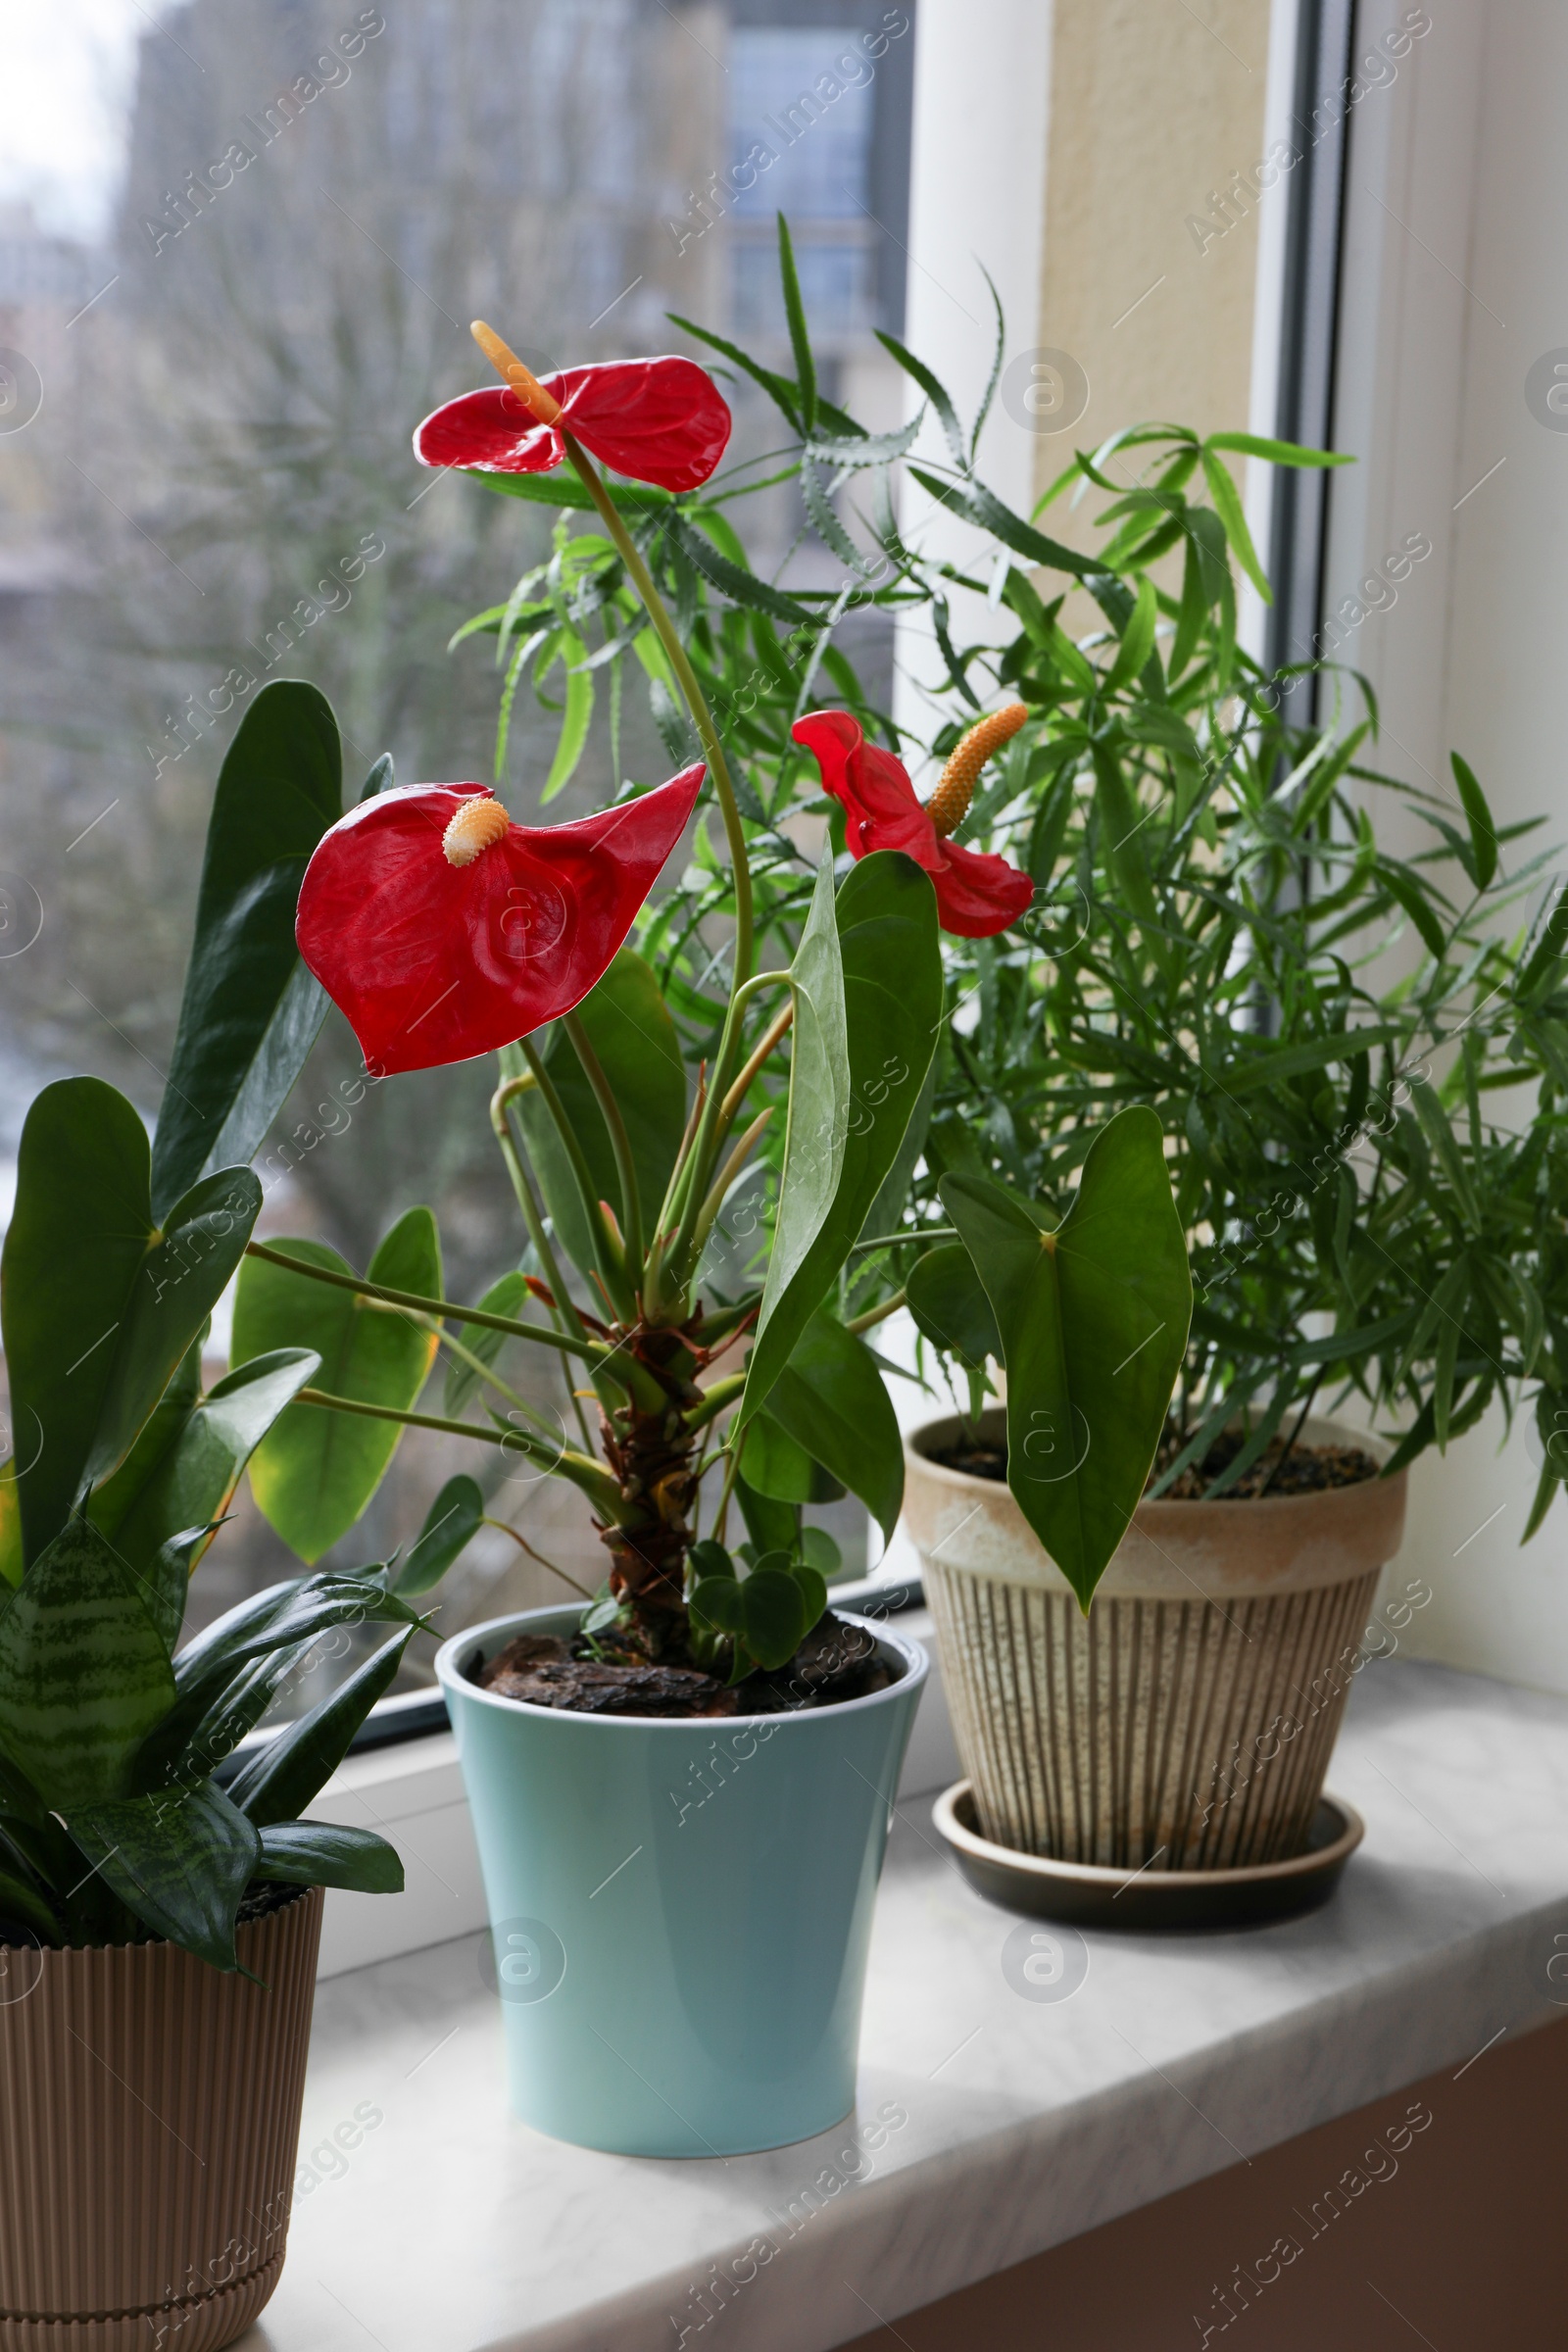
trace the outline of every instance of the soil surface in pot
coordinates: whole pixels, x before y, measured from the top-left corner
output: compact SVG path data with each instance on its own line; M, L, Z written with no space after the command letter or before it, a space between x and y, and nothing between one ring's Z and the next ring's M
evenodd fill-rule
M1296 1495L1362 1483L1379 1476L1379 1465L1371 1455L1354 1446L1333 1445L1311 1446L1298 1442L1288 1447L1278 1437L1234 1484L1213 1499L1255 1499L1264 1496ZM1006 1476L1006 1445L975 1440L931 1449L928 1458L951 1469L1004 1484ZM1189 1465L1160 1499L1202 1499L1208 1487L1232 1462L1245 1441L1239 1433L1225 1432L1215 1441L1200 1464ZM1149 1481L1152 1484L1178 1455L1186 1442L1174 1427L1162 1439Z
M527 1634L516 1637L491 1660L472 1662L466 1670L468 1680L494 1694L551 1708L621 1717L699 1718L789 1712L836 1704L879 1690L898 1679L867 1633L828 1612L784 1667L755 1675L736 1688L695 1667L617 1660L610 1643L600 1640L597 1656L586 1638Z

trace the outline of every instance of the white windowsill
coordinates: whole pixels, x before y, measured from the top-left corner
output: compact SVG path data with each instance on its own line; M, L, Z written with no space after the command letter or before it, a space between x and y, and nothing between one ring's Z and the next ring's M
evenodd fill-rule
M664 2163L610 2157L543 2139L507 2108L498 2008L480 1974L476 1935L342 1975L319 1989L288 2262L255 2340L276 2352L635 2352L719 2341L736 2352L821 2352L891 2320L1368 2102L1388 2097L1439 2068L1482 2064L1492 2042L1559 2020L1565 1987L1546 1973L1568 1940L1568 1864L1559 1831L1568 1771L1568 1701L1397 1659L1370 1666L1355 1686L1330 1783L1367 1816L1368 1838L1328 1909L1259 1931L1168 1938L1090 1934L1088 1978L1070 2000L1022 2000L1003 1976L1002 1949L1020 1923L971 1893L933 1836L925 1801L904 1804L877 1900L856 2117L808 2144L730 2162ZM438 1870L454 1877L453 1801L432 1777L425 1810L404 1816ZM370 1756L340 1800L386 1808L392 1760ZM701 2325L717 2265L741 2279L710 2336Z

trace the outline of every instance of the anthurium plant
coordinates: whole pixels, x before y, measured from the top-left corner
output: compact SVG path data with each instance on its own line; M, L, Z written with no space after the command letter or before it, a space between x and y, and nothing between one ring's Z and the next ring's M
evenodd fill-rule
M771 407L769 471L737 469L697 494L616 486L619 511L677 616L693 668L733 755L759 930L798 924L807 889L796 820L826 815L846 856L898 848L930 873L939 901L948 1018L889 1190L839 1279L837 1312L854 1322L900 1297L976 1414L1003 1336L963 1233L962 1188L986 1180L1064 1218L1105 1124L1133 1104L1157 1115L1198 1294L1155 1491L1226 1493L1283 1463L1307 1414L1358 1397L1393 1437L1392 1472L1469 1430L1493 1403L1535 1422L1535 1533L1568 1471L1568 1309L1561 1235L1568 1206L1568 1039L1560 857L1534 822L1498 825L1469 760L1410 785L1379 764L1377 701L1353 669L1316 658L1271 671L1238 635L1240 583L1269 597L1234 468L1243 460L1315 468L1342 459L1248 434L1140 425L1071 458L1026 515L985 482L978 452L1004 352L970 419L915 353L880 338L928 405L899 433L871 435L824 395L781 222L780 255L794 369L786 375L689 319L677 321ZM489 486L558 509L554 554L462 634L493 638L502 680L498 773L516 694L530 676L543 701L566 674L560 746L547 789L580 757L599 680L638 669L673 756L692 756L657 640L580 481L493 474ZM702 836L641 936L689 1051L711 1052L724 1016L707 943L737 911L730 865ZM748 564L738 503L783 476L797 485L809 532L842 568L829 588L782 587ZM852 631L864 615L912 618L931 640L919 735L900 734L854 667ZM896 495L900 473L964 528L925 553ZM907 771L963 744L959 769L921 807ZM1364 612L1348 599L1333 629L1348 654ZM1093 546L1056 519L1089 505ZM1431 550L1413 533L1399 577Z

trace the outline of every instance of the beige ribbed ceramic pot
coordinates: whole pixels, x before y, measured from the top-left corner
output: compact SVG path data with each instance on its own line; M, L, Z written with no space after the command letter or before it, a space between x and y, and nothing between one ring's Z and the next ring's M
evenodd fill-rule
M217 2352L243 2332L268 2301L281 2270L290 2210L322 1904L316 1887L238 1930L237 1954L262 1984L220 1972L169 1943L35 1953L8 1947L0 1980L0 2352Z
M926 1457L961 1435L954 1419L927 1424L907 1443L905 1522L919 1551L957 1743L984 1836L1015 1850L1108 1866L1213 1869L1278 1861L1304 1850L1382 1566L1398 1550L1405 1512L1405 1475L1307 1494L1245 1499L1143 1501L1086 1618L1004 1485L946 1468ZM1387 1450L1362 1433L1309 1420L1305 1442L1352 1444L1380 1460ZM1003 1439L1001 1408L981 1417L985 1437Z

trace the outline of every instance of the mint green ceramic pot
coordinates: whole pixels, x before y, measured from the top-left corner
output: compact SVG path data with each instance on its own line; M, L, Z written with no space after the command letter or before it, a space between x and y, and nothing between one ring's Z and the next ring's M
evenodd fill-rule
M445 1644L434 1662L459 1746L491 1915L495 1984L503 2004L513 2107L527 2125L561 2139L615 2152L663 2157L729 2155L780 2146L831 2128L853 2108L860 2009L872 1910L898 1779L929 1661L918 1643L877 1625L868 1627L900 1680L867 1697L800 1713L705 1721L612 1719L533 1706L481 1691L465 1673L523 1631L569 1636L582 1612L541 1609L474 1627Z

